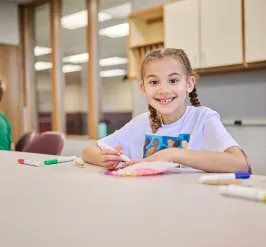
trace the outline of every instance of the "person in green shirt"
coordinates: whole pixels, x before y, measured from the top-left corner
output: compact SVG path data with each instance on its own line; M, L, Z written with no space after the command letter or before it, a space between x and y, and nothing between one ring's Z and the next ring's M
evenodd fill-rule
M8 120L4 114L0 111L0 150L14 150L14 145L12 142L12 133L11 126ZM4 89L3 89L1 81L0 82L0 103L1 103L4 93Z

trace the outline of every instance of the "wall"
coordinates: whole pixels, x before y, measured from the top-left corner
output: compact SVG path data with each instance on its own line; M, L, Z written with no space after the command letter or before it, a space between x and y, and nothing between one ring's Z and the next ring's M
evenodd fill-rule
M102 94L103 98L103 103L102 107L104 112L131 112L132 110L132 97L131 82L129 81L122 81L122 77L114 77L110 78L104 78L103 81L103 90Z
M152 0L148 1L138 0L132 0L132 9L133 11L137 11L141 9L154 7L155 6L163 4L170 2L173 2L173 0L172 1L170 0Z
M18 19L18 9L16 4L15 3L5 2L2 0L0 0L0 44L7 44L18 45L19 43Z

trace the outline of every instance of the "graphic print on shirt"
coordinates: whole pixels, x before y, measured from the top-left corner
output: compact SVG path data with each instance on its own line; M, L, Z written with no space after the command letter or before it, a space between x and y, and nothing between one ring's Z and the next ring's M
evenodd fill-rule
M147 157L163 149L170 148L182 148L187 149L188 144L190 139L190 134L180 134L176 137L170 136L159 136L146 134L145 136L145 140L143 150L143 158Z

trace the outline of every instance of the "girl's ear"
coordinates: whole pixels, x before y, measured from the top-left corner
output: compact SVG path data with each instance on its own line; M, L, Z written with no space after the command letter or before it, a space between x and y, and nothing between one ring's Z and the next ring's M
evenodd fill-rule
M140 84L140 88L143 95L145 96L145 89L144 82L141 82Z
M192 76L188 79L187 84L187 89L186 87L187 93L191 93L193 90L195 86L196 80L194 76Z

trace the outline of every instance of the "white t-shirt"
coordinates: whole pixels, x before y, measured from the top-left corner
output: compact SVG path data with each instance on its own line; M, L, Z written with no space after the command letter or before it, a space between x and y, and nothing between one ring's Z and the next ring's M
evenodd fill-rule
M153 134L150 126L150 117L148 112L140 115L134 118L123 127L112 134L99 140L98 142L102 142L112 147L122 145L125 155L132 159L142 159L162 149L171 147L182 148L186 148L190 150L209 151L223 152L230 147L235 146L239 146L228 132L221 122L219 114L209 108L203 106L199 107L187 106L185 112L181 118L172 124L162 125L155 134Z

